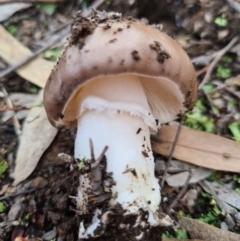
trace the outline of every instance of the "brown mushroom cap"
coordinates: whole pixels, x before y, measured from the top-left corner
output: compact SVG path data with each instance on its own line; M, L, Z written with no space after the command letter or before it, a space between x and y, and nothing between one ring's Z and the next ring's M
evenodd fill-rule
M78 16L75 20L72 27L72 34L69 40L69 44L65 50L51 74L45 88L44 99L44 103L49 120L54 126L65 125L72 125L76 124L76 117L69 119L65 115L69 102L71 105L71 111L74 112L72 105L76 93L79 93L82 87L91 81L104 76L109 76L129 74L138 75L145 79L144 85L147 85L149 81L155 80L153 86L156 96L158 88L162 95L165 87L161 87L162 83L171 83L168 88L169 90L174 86L179 89L182 94L183 98L182 108L179 109L175 116L193 107L197 94L197 83L194 69L187 55L175 41L165 34L154 27L133 19L124 19L117 15L113 15L102 20L96 15L89 19ZM174 93L171 93L172 96L168 96L164 99L169 99L174 98ZM153 104L149 103L151 108L152 104L156 107L158 103ZM163 121L171 121L171 119L165 119ZM79 111L77 106L75 112Z

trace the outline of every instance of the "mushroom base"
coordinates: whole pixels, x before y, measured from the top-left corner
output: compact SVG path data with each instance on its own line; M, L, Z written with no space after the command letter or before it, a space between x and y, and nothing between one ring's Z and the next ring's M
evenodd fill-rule
M84 113L78 120L78 130L75 145L75 157L81 160L85 160L84 168L86 169L80 177L80 183L77 200L77 208L82 216L87 215L92 217L90 222L83 220L80 225L79 234L79 239L87 239L104 235L106 230L113 225L115 230L134 235L135 240L148 240L143 237L154 227L167 226L172 224L171 219L160 212L160 187L154 173L154 162L151 148L149 128L140 117L125 113L109 114L92 110ZM101 160L97 159L101 155L102 151L107 145L108 149ZM91 139L93 144L91 153L88 139Z
M103 215L100 214L100 210L99 209L95 212L98 213L101 220L101 224L97 228L94 233L94 237L82 235L81 231L84 231L83 222L81 224L79 231L79 240L100 241L132 241L136 240L151 241L160 241L162 234L166 232L170 227L165 225L151 226L147 221L148 213L140 210L138 214L132 214L124 215L124 211L120 205L116 205L110 208L108 212ZM170 219L165 215L159 213L159 217L162 219ZM85 218L85 222L87 222L87 218Z

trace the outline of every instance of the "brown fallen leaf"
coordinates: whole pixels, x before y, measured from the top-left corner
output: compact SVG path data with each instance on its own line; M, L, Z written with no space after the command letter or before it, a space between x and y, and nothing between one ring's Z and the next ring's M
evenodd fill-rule
M199 131L189 129L182 127L180 133L178 140L174 150L173 157L183 161L191 163L200 166L216 170L220 170L234 172L240 172L240 143L212 134L207 133ZM163 125L159 132L157 138L161 141L154 141L153 148L155 152L163 155L168 156L177 131L177 126L169 126Z
M238 234L223 230L220 229L194 219L184 217L180 217L182 218L179 218L179 223L181 227L187 230L191 237L197 239L201 239L205 241L239 241L240 239L240 235Z
M8 32L5 29L1 24L0 27L0 55L7 63L11 65L15 65L27 57L29 57L32 53L30 49L23 45ZM38 86L43 88L50 73L54 66L54 63L43 59L41 56L40 56L35 59L17 70L17 72L21 77Z
M21 181L25 180L33 171L37 165L42 155L49 146L57 134L58 130L52 127L48 120L44 107L36 107L32 108L29 114L24 123L23 128L22 134L20 138L20 143L17 154L16 161L16 166L14 172L14 176L15 180L13 184L14 186L18 185ZM42 90L36 101L36 103L42 102L42 96L43 92Z

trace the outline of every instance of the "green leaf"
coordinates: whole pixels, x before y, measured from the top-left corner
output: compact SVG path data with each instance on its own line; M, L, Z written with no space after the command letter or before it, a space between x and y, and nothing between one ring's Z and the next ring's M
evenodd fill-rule
M8 168L8 165L6 161L0 157L0 180L2 178L4 173L5 173Z
M83 161L80 161L77 165L79 170L81 170L84 166L84 165Z
M36 86L32 86L28 88L28 91L33 94L36 94L38 92L38 88Z
M240 184L240 175L239 174L235 174L233 177L233 180L238 183Z
M230 78L231 76L231 69L223 67L219 65L217 69L217 77L224 79Z
M37 8L42 9L46 14L50 16L56 11L57 5L58 4L52 3L39 3L41 4L37 4Z
M188 236L187 231L181 228L180 228L174 232L176 232L176 238L179 239L188 239Z
M0 202L0 213L2 213L6 210L5 209L3 202Z
M219 220L219 218L212 213L211 212L207 212L209 213L205 215L202 215L202 217L198 219L198 220L209 224Z
M58 49L51 49L46 51L45 51L43 55L44 57L45 58L52 61L56 61L60 55L61 53L62 52Z
M236 193L240 195L240 188L236 188L235 191Z
M236 141L240 142L240 121L236 121L238 122L231 123L228 127L230 130L233 136Z
M30 217L30 214L28 213L24 215L23 218L24 221L28 221Z
M228 22L228 20L226 18L222 17L217 17L214 22L215 22L215 24L221 27L223 27L227 26Z
M211 133L214 131L215 127L213 120L214 119L212 119L208 117L203 115L202 113L198 112L194 112L190 113L187 113L186 115L186 119L184 123L184 124L193 129L200 130L202 130L206 132Z
M9 33L14 36L16 36L16 35L18 31L18 30L17 26L13 25L8 25L10 26L6 26L8 27L6 28Z
M203 89L206 93L212 90L212 88L213 90L215 86L212 84L205 84L203 87Z

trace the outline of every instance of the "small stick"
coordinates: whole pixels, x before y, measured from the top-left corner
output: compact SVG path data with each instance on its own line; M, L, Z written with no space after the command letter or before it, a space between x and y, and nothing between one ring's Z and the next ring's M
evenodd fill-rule
M105 154L108 149L108 146L105 146L100 155L97 159L95 159L94 148L93 142L91 138L89 138L90 151L91 157L91 167L94 168L98 166L99 166L99 165L103 158Z
M95 160L94 149L93 143L91 138L90 137L89 142L90 148L91 160L94 161Z
M230 42L230 43L217 53L216 57L214 59L209 66L205 76L203 80L199 86L199 89L202 89L205 83L206 84L208 82L212 72L217 63L219 62L224 54L233 47L233 46L239 39L239 37L234 37Z
M177 142L180 132L182 124L182 122L183 118L182 118L179 124L176 134L175 138L170 151L168 159L164 172L163 177L162 175L161 188L165 187L164 186L166 177L168 169L170 165L170 163L172 159L173 154L176 146Z
M167 210L167 214L169 214L172 208L173 209L176 205L177 203L181 198L185 192L189 184L189 182L192 177L194 173L194 169L190 169L189 172L189 174L183 187L180 192L179 192L177 196L170 205Z
M6 107L0 108L0 112L13 111L27 110L31 109L29 107L25 106L17 106L15 107Z
M46 45L42 47L38 50L32 54L15 65L12 66L8 68L7 69L0 72L0 80L6 77L10 74L26 64L35 58L40 54L46 50L51 47L57 42L61 39L66 35L66 31L65 31L53 39L50 40Z
M10 198L13 198L18 196L21 195L27 194L33 192L37 190L35 187L34 189L32 189L24 191L17 193L11 194L6 196L0 197L0 201Z
M13 118L13 123L16 135L20 135L21 133L21 126L15 114L14 114L12 118ZM5 101L7 105L11 108L14 108L13 104L10 98L9 97L7 92L5 88L3 86L1 87L3 94L4 92L5 97Z

